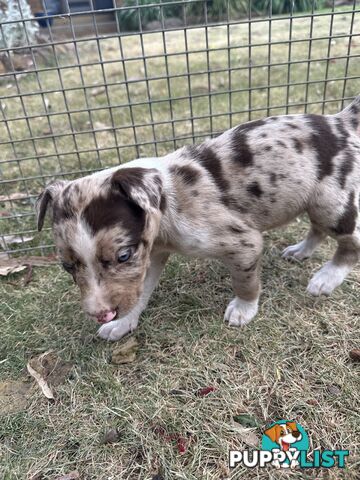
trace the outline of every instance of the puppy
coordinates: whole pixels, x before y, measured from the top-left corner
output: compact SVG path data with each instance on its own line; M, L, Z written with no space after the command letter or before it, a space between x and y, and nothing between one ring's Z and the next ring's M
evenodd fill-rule
M229 268L235 297L226 308L225 319L231 326L245 325L257 314L260 291L260 264L263 245L262 232L284 225L306 211L311 221L311 227L306 239L284 250L283 257L302 260L310 256L327 235L336 239L338 245L334 257L315 274L308 285L308 292L313 295L328 295L340 285L359 259L360 252L359 203L360 175L360 95L350 105L338 114L325 116L308 114L277 116L245 123L199 145L184 147L164 157L140 159L72 181L57 181L47 186L36 202L38 229L42 228L47 208L51 213L54 238L64 270L69 272L80 289L83 308L86 314L100 323L99 335L106 340L117 340L137 327L139 317L156 285L170 253L177 252L188 255L219 259Z

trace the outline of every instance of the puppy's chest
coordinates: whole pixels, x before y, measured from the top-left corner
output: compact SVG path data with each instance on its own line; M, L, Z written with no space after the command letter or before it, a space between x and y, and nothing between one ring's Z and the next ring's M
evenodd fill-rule
M213 242L214 240L209 232L204 228L179 224L171 230L170 234L166 235L166 237L159 237L155 243L157 248L190 256L203 257L207 257L213 248Z

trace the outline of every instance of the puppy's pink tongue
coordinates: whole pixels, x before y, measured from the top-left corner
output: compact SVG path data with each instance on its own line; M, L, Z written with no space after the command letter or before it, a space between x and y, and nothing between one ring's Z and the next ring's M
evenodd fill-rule
M101 323L106 323L111 321L115 318L116 314L116 311L109 311L103 314L98 317L98 321Z

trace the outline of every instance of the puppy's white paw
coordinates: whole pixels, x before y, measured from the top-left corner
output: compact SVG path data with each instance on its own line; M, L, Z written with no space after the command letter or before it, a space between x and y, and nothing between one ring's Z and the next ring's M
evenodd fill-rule
M101 326L98 331L98 336L106 340L111 341L116 341L120 339L127 334L131 332L135 329L137 325L137 321L132 320L125 317L123 319L115 320Z
M254 317L257 313L258 309L258 299L254 300L256 301L249 302L241 299L236 296L229 304L227 308L224 316L224 320L228 322L230 326L243 326L249 323Z
M307 240L303 240L297 244L289 246L283 250L282 254L282 258L289 259L295 259L301 261L311 256L313 252L313 249L309 248L309 246Z
M323 266L313 277L310 281L307 288L308 293L314 296L326 295L329 296L335 288L341 284L349 272L351 271L351 267L347 266L342 266L336 265L331 261Z

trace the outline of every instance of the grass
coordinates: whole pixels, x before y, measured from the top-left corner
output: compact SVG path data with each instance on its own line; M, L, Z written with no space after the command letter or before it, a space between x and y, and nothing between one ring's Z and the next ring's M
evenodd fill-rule
M95 327L83 317L78 304L78 296L68 276L57 267L36 270L32 283L23 289L21 275L1 282L3 327L0 358L7 360L0 364L1 378L8 381L26 378L25 365L29 358L51 349L74 365L71 377L56 389L56 404L49 404L36 387L32 389L24 409L3 416L0 427L2 479L30 478L38 472L51 479L78 468L83 478L151 479L159 471L165 479L278 478L273 469L252 472L239 468L230 473L227 467L227 453L230 448L250 448L260 440L262 430L267 423L283 418L294 419L306 428L311 440L311 449L350 449L347 471L332 470L306 471L300 478L357 479L359 459L359 367L349 359L349 351L358 346L360 309L358 299L360 280L358 271L329 299L313 299L306 295L305 286L312 273L328 258L334 245L326 244L312 260L303 264L290 264L280 259L280 250L306 232L306 223L298 223L285 231L273 233L267 238L263 277L264 288L259 316L244 330L227 328L221 320L225 306L232 295L228 275L222 266L213 262L188 261L176 256L169 265L136 334L140 344L136 361L131 364L116 367L109 362L110 346L95 337ZM192 438L187 454L180 456L174 443L166 440L157 432L161 429ZM255 418L260 428L246 428L233 421L233 415L248 414ZM109 428L119 429L120 438L117 444L103 445L100 440ZM216 391L203 398L194 395L198 388L215 385ZM282 478L299 478L300 473L282 474ZM182 390L185 395L171 395L172 390Z
M57 401L50 405L35 386L22 401L13 402L10 412L0 408L0 479L29 479L39 474L50 480L77 468L83 479L150 479L159 473L165 479L200 480L267 478L357 479L359 466L360 402L359 366L349 359L349 351L359 345L359 269L328 299L314 299L305 294L306 282L335 249L328 241L311 260L303 264L281 261L280 251L306 234L306 221L300 221L285 229L267 234L263 273L264 288L259 316L244 330L230 329L222 321L223 312L232 295L228 274L220 264L173 257L136 333L140 345L135 363L117 367L108 362L112 346L96 338L95 328L80 312L77 293L68 276L57 267L36 270L30 283L24 288L23 273L0 279L2 334L0 349L0 382L29 381L25 367L29 358L51 349L74 366L70 377L56 388ZM230 84L227 72L194 75L207 69L208 61L211 70L248 65L248 51L248 25L230 26L230 42L236 47L227 57L227 33L224 27L208 28L208 44L218 53L189 53L193 117L204 116L203 121L192 120L189 99L172 101L173 117L184 121L153 126L158 143L154 146L152 126L137 127L135 140L128 107L112 109L115 125L130 127L115 131L102 128L112 125L107 106L127 103L123 66L119 58L119 45L115 39L100 41L103 58L114 62L104 65L106 80L118 82L104 93L92 95L103 78L99 67L82 68L83 81L90 86L87 99L81 89L66 93L70 109L86 108L87 103L101 110L71 115L73 135L67 114L50 117L53 132L67 134L54 140L46 133L49 129L40 94L24 98L27 114L40 116L30 121L33 135L47 137L32 143L25 140L29 133L24 121L7 121L14 139L20 139L16 153L22 157L53 154L53 157L8 163L14 152L2 145L2 179L17 181L3 185L8 193L23 191L34 197L41 190L42 179L19 180L44 173L51 176L80 168L89 169L118 164L116 144L120 146L121 162L134 158L137 149L125 146L137 142L151 142L139 148L141 155L164 154L175 146L168 138L204 134L229 127L229 93L212 96L210 108L208 91L226 92ZM309 432L312 449L350 449L347 470L309 470L302 473L238 468L229 472L227 465L228 450L250 448L258 444L265 424L282 418L296 420ZM290 68L290 81L289 96L291 103L303 102L306 96L305 78L320 81L309 86L308 101L321 100L327 63L318 59L326 56L328 41L313 41L308 73L308 40L292 45L292 59L300 61ZM129 85L132 104L148 99L148 87L153 103L153 122L171 121L169 102L156 102L169 96L166 80L146 81L143 60L126 60L142 54L139 35L122 39L128 79L142 80ZM144 35L146 55L160 55L147 60L147 76L162 76L166 70L161 33ZM267 85L268 67L255 67L267 62L268 47L252 47L252 87ZM12 218L0 217L2 233L34 230L34 217ZM285 109L265 109L269 90L263 87L252 94L252 107L261 109L252 118L281 113ZM98 154L64 155L55 156L54 141L59 152L96 147L89 122L95 126L98 145L111 148ZM204 28L188 31L189 50L202 50L207 46ZM81 63L98 59L97 43L85 42L77 47ZM167 52L181 52L185 48L183 32L166 33ZM171 97L189 96L187 76L171 79ZM187 67L185 54L167 58L170 74L185 74ZM151 124L149 105L134 105L132 111L135 124ZM67 88L80 86L79 67L62 70L62 82ZM61 89L57 72L40 72L42 89ZM307 39L310 19L293 19L293 38ZM249 98L247 91L231 94L232 111L247 110ZM175 443L164 436L164 431L186 437L189 445L186 454L180 457ZM347 62L341 58L329 63L328 78L343 78ZM289 21L273 22L272 41L287 40ZM233 71L231 88L246 88L249 84L248 70ZM8 119L24 114L19 99L4 99ZM270 85L286 83L287 65L270 69ZM348 33L350 15L335 16L333 35ZM314 20L314 35L320 37L329 32L330 18L326 16ZM283 62L288 56L286 44L271 46L271 62ZM331 56L340 57L347 53L347 38L337 38L331 46ZM32 212L31 200L4 205L13 214ZM270 89L270 105L284 105L287 88ZM269 39L262 23L252 25L252 42L261 43ZM327 99L342 97L343 80L328 82ZM54 113L66 108L61 93L46 94ZM21 92L37 91L36 77L32 73L20 80ZM252 415L259 427L247 428L232 420L236 414ZM101 438L109 428L117 428L121 437L116 444L103 444ZM359 78L347 81L346 96L352 96L360 92ZM64 66L76 61L76 52L59 53L59 62ZM348 75L360 76L360 65L356 57L348 63ZM205 397L195 396L197 389L213 385L217 390ZM234 124L248 119L248 113L237 113L231 118ZM38 236L28 245L36 247L51 237ZM0 86L1 95L15 94L15 87ZM329 113L339 110L337 101L326 106ZM321 105L309 105L308 112L321 112ZM303 106L289 108L290 113L304 111ZM358 51L358 39L354 37L352 51ZM8 134L1 123L0 132L5 140ZM358 33L360 22L355 20L354 33ZM176 396L173 390L180 390L185 394Z

